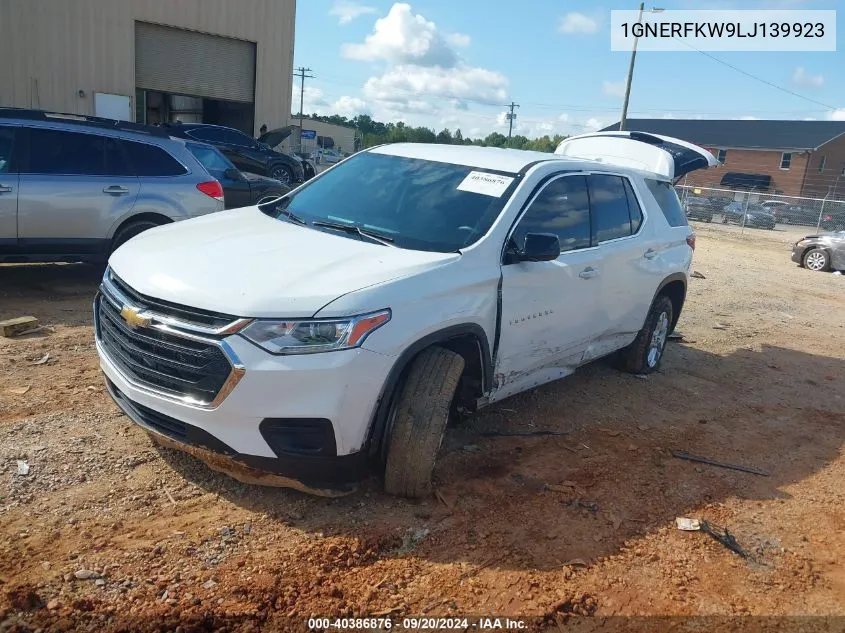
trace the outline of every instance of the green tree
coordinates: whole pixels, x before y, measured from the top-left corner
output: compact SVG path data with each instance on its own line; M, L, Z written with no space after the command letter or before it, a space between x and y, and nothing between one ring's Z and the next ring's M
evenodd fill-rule
M444 129L436 135L436 142L442 144L450 144L454 141L451 133L449 129Z

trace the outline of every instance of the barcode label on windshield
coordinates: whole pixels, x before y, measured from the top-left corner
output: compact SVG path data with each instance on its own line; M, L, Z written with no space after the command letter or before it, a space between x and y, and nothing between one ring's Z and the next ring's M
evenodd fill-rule
M514 178L490 173L475 171L471 171L458 186L457 190L476 193L493 197L501 197L511 183L513 182Z

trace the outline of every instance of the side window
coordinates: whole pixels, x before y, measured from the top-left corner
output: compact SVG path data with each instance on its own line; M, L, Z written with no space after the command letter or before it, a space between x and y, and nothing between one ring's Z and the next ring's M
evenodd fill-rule
M150 144L124 140L122 142L128 154L136 175L140 177L159 177L183 175L187 173L187 169L161 148Z
M627 195L622 177L607 175L592 175L588 177L590 201L590 206L596 229L596 238L599 243L631 235L631 220Z
M215 128L197 128L187 132L188 135L196 139L213 143L219 143L224 142L223 134L222 130Z
M231 129L225 129L223 133L224 142L234 145L245 147L251 147L254 145L254 141L250 137L239 131Z
M122 176L135 176L132 167L128 162L119 140L111 138L105 138L105 169L107 175Z
M645 182L670 226L675 227L689 225L674 187L669 182L646 179Z
M642 211L631 184L629 180L627 178L623 179L627 196L631 222L631 233L636 235L643 221L643 215Z
M15 129L14 127L0 127L0 174L9 172L11 168L12 153L14 145Z
M108 175L105 163L105 137L89 134L37 128L29 128L31 146L29 173L38 174L73 175Z
M562 252L585 248L591 246L590 208L586 180L584 176L567 176L556 179L547 185L530 205L516 227L512 236L518 247L522 248L526 233L553 233L558 235Z

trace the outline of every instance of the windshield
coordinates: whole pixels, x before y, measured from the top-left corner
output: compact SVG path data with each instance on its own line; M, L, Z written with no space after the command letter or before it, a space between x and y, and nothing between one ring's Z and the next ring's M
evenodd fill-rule
M517 185L517 175L486 171L459 165L373 153L363 151L284 198L284 209L311 224L315 221L346 225L389 238L392 245L407 249L440 252L453 252L473 243L486 233ZM327 227L313 227L355 239L367 239L354 231L343 232ZM473 172L494 182L488 185L479 185L466 179ZM262 210L281 219L284 215L276 211L278 205L268 204Z
M227 169L234 168L234 165L217 149L210 146L190 143L186 145L188 149L209 173L211 175L217 177L222 176Z

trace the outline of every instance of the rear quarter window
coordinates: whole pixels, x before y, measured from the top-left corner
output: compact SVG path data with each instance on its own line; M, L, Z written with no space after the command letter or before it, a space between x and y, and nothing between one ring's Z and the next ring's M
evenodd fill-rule
M670 226L675 227L688 226L688 222L675 189L673 185L668 182L649 179L645 179L646 184Z
M124 140L123 143L135 172L138 177L160 177L184 175L189 171L163 148L145 143Z

